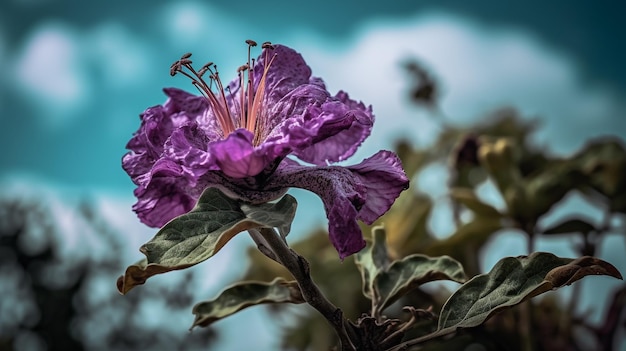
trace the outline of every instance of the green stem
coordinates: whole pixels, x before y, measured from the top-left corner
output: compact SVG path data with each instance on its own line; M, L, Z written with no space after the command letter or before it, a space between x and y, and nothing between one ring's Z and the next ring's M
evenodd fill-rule
M353 351L355 349L347 333L346 322L342 310L335 306L325 297L311 278L309 264L304 258L288 247L285 241L271 228L260 228L259 231L275 255L277 259L294 277L297 281L305 301L323 315L333 327L339 338L341 351Z
M265 239L261 234L258 229L249 229L248 232L253 240L256 244L259 251L266 256L271 259L279 263L278 259L275 254L270 248L269 245Z

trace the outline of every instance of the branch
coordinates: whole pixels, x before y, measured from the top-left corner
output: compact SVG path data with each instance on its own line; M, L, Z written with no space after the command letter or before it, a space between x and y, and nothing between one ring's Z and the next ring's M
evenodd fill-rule
M341 310L330 302L322 293L312 279L310 275L310 268L308 263L304 258L288 247L285 241L271 228L259 228L258 230L274 253L277 259L293 276L297 281L305 301L323 315L333 327L339 338L342 351L353 351L355 349L347 333L346 325L346 321Z

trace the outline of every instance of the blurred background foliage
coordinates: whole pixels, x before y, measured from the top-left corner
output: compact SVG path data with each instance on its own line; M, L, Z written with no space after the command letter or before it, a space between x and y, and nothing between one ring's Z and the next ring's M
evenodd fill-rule
M86 201L77 207L71 220L82 227L82 234L86 236L94 234L98 241L98 252L85 252L68 256L64 253L61 218L56 217L45 197L35 198L3 195L0 199L0 285L2 297L0 301L0 350L46 350L50 351L93 350L203 350L215 340L214 330L202 330L189 334L170 329L172 314L183 312L187 317L189 305L193 303L190 284L194 273L186 273L183 283L172 286L154 286L123 298L112 289L105 288L114 284L115 278L124 268L119 260L124 242ZM154 304L163 305L160 319L146 318L144 311Z
M389 212L371 226L362 226L366 237L373 226L384 223L387 233L387 243L391 259L398 259L417 252L431 256L448 255L462 263L469 278L482 272L480 263L486 244L496 236L517 232L525 234L528 253L536 251L536 239L543 236L559 236L561 246L576 243L575 253L603 257L598 248L607 235L619 235L626 241L626 228L623 221L626 208L626 150L623 140L615 136L589 140L581 150L567 157L552 156L549 151L535 147L530 138L539 126L537 122L520 116L514 108L503 108L483 117L476 125L458 126L449 124L437 104L437 85L416 61L405 64L408 76L412 77L411 100L420 107L429 109L442 128L434 145L417 149L412 140L398 140L396 150L412 183L411 188L402 194ZM616 350L623 338L625 328L626 284L612 291L598 291L594 299L608 300L600 323L593 323L586 318L586 314L576 309L581 297L578 283L568 289L574 290L569 295L553 293L497 315L482 326L462 331L458 337L429 343L424 350L455 350L459 349L486 350L522 350L522 339L530 335L532 350ZM352 256L340 263L324 229L311 231L306 239L297 242L291 246L310 261L313 278L332 301L343 310L347 317L354 320L370 309L370 302L362 295L360 278ZM325 320L313 310L293 312L296 308L290 307L295 322L285 328L282 345L287 350L328 350L336 341ZM388 318L409 319L400 307L408 306L439 311L455 285L431 285L416 289L385 311ZM602 219L576 216L561 218L547 227L541 220L571 192L578 192L603 212ZM288 272L253 248L247 251L252 261L245 279L270 281L278 275L290 279ZM419 188L419 174L433 164L445 165L448 191L444 199L432 197L428 190ZM450 201L455 230L442 238L433 234L428 224L437 201ZM434 331L437 321L424 321L407 335L407 339ZM493 187L502 201L500 206L485 198L483 188L487 184ZM283 306L273 306L274 313L284 313Z

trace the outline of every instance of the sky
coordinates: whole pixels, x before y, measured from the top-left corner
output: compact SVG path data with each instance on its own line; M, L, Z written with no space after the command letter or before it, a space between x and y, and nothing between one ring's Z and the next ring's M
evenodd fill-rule
M432 130L401 98L406 83L398 64L407 57L416 57L432 69L444 87L443 109L455 121L466 121L504 104L512 104L525 114L545 117L551 146L560 151L571 151L581 145L574 140L610 131L624 133L624 127L620 127L618 111L623 110L626 77L621 64L625 49L616 26L616 11L608 11L607 7L552 10L524 19L522 10L514 8L501 12L500 20L486 4L483 11L450 5L428 6L399 2L397 6L365 5L357 10L342 3L337 11L318 13L327 6L314 6L299 21L277 13L277 8L295 12L299 9L286 2L268 2L257 11L238 11L225 4L192 2L158 2L148 8L138 8L140 1L117 12L118 6L98 3L83 9L80 2L61 2L62 6L44 0L2 2L10 8L0 16L0 64L13 68L1 76L0 107L3 111L0 121L6 126L0 133L0 146L6 151L0 157L3 173L21 172L64 183L127 192L133 185L118 165L128 138L138 125L137 115L147 107L164 102L162 86L192 87L181 77L170 78L168 65L188 50L201 60L218 62L224 77L245 61L245 38L288 44L303 54L316 75L323 77L332 91L342 89L373 106L379 121L394 118L393 123L379 123L365 146L363 155L384 144L411 122L418 143L427 143ZM567 136L554 138L567 119ZM544 17L554 19L551 28ZM571 29L565 37L562 26Z
M349 2L317 1L305 5L287 0L222 2L178 1L91 2L38 0L5 0L0 5L0 66L5 68L0 76L0 191L46 192L64 202L85 196L100 204L103 214L120 228L132 228L138 234L129 239L129 247L137 247L155 232L142 226L131 211L133 184L120 166L126 143L139 124L138 116L145 108L165 101L161 88L171 86L192 90L191 84L180 77L169 77L169 65L186 52L192 52L197 60L217 62L222 77L234 77L235 69L246 60L246 39L286 44L301 53L316 75L323 78L331 92L346 90L350 96L373 106L377 120L372 134L353 158L355 163L382 148L391 148L398 137L410 138L416 145L425 146L434 140L438 129L426 112L410 105L405 95L409 83L400 66L405 59L416 58L432 71L443 87L442 108L452 123L470 124L483 114L503 106L515 106L523 115L543 121L535 142L557 154L568 154L580 148L589 138L610 134L626 137L626 125L623 121L626 101L626 31L621 30L625 5L610 1L593 3L556 1L550 2L529 1L515 4L495 3L483 0L470 2L440 1ZM326 225L320 200L303 191L295 191L298 200L314 209L296 217L295 233L313 225ZM444 186L435 172L420 179L421 187L443 192ZM443 218L430 223L436 232L445 233L450 222ZM240 239L223 260L233 259L246 244ZM490 267L496 259L487 257L483 265Z

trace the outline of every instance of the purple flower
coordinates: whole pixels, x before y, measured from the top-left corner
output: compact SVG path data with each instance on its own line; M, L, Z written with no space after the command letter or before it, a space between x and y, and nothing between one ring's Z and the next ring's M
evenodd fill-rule
M141 126L128 143L129 152L123 157L122 165L137 186L135 191L138 201L133 207L141 220L149 226L160 227L173 218L192 209L203 190L208 187L217 187L228 194L253 203L261 203L277 199L291 187L304 188L321 196L328 217L330 238L342 259L362 249L365 244L356 220L370 224L386 212L401 192L408 187L408 180L396 155L388 151L381 151L357 165L346 167L328 165L350 157L370 133L374 119L371 108L353 100L343 91L332 97L321 79L314 77L300 54L285 46L264 44L262 53L257 60L250 60L250 47L257 45L249 40L248 63L239 69L238 78L223 87L215 64L207 64L197 71L193 68L188 53L172 65L171 73L187 75L204 96L195 96L175 88L163 89L168 98L165 104L148 108L141 116ZM313 165L301 165L295 158Z

